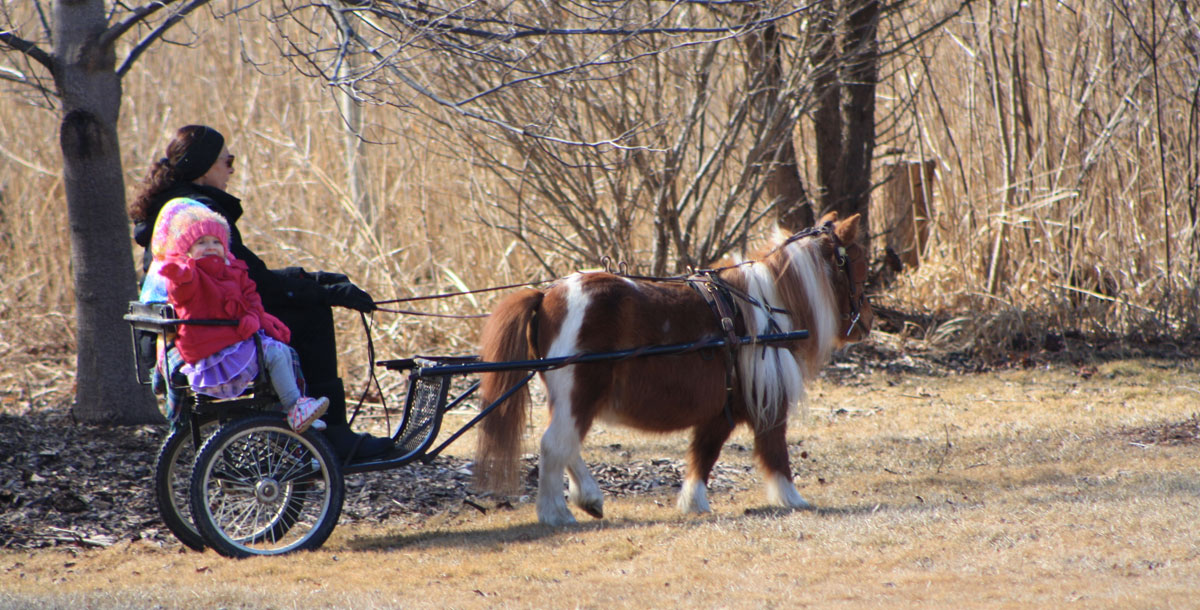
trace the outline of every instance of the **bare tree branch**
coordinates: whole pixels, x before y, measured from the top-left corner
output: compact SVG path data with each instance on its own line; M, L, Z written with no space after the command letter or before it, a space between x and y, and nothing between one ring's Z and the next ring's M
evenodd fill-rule
M0 31L0 42L2 42L11 48L29 57L40 64L48 70L53 70L53 58L36 44L30 41L20 38L10 31ZM6 80L13 80L19 82L28 82L23 79L17 78L11 78L5 75Z
M172 4L176 0L162 0L150 3L133 10L125 19L109 27L101 37L98 43L103 46L112 44L130 29L147 19L156 12Z
M119 79L127 72L142 53L163 36L170 28L178 23L197 8L209 3L211 0L191 0L156 27L133 47L116 72ZM158 3L152 3L143 7L128 19L110 28L105 34L106 39L114 40L134 25L143 20L163 6Z

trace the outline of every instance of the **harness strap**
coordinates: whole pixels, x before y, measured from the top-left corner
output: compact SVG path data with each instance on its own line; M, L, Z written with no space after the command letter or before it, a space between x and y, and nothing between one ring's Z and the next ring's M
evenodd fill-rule
M724 412L731 429L735 426L732 410L733 389L737 379L736 374L734 347L739 343L736 328L735 318L738 308L725 283L718 280L713 272L700 272L686 279L688 283L703 297L715 314L726 337L725 350L726 374L726 396Z

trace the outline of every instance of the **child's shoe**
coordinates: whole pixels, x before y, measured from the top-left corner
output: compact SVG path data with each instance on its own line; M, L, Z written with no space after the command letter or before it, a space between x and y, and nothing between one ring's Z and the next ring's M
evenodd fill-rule
M288 413L287 419L290 426L294 431L301 433L308 429L311 424L325 413L329 405L329 400L324 397L313 398L309 397L301 397L291 408Z

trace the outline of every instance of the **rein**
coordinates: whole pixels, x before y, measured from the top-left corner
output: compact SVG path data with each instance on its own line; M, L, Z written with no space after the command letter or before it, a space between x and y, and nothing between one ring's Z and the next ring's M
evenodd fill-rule
M699 291L712 306L715 301L711 298L714 290L764 310L771 320L771 314L791 314L789 310L761 303L753 297L721 280L717 274L721 271L750 263L745 262L718 268L697 270L689 275L667 276L645 276L627 274L625 262L618 262L616 272L611 267L612 261L607 256L603 259L605 271L633 280L652 282L687 282ZM860 321L862 304L865 298L865 290L856 300L853 296L854 283L846 249L837 236L830 221L795 233L774 249L771 254L803 238L826 234L831 238L837 254L836 264L845 274L849 286L848 304L851 313L842 317L851 320L847 336ZM375 301L378 311L408 315L454 319L471 319L486 318L489 314L440 314L403 309L379 307L383 305L442 299L546 284L561 281L563 277L470 290ZM732 324L732 316L714 309L726 333L733 332L726 326ZM736 303L731 303L732 308L737 309Z
M540 280L530 282L511 284L480 289L394 299L375 301L377 310L392 313L418 316L460 319L468 319L485 318L489 314L458 315L454 314L440 314L393 308L378 307L381 305L441 299L510 289L515 288L535 286L552 282L559 280Z
M718 268L694 270L690 275L664 276L649 276L629 274L625 262L618 262L616 271L612 269L612 260L606 256L603 260L605 271L628 279L649 282L689 283L703 294L707 291L700 289L696 284L707 284L719 286L721 291L751 305L762 308L769 314L792 315L789 310L762 303L750 295L721 280L717 274L721 271L752 263L748 261ZM454 319L474 319L485 318L490 314L442 314L395 308L379 307L382 305L434 300L541 285L560 281L565 278L554 278L478 289L375 301L376 308L380 311L408 315ZM837 262L839 267L845 270L852 294L853 283L845 249L834 232L832 222L809 228L794 234L773 250L772 253L800 239L827 233L831 237L838 252ZM851 329L858 323L863 295L855 303L851 297L850 307L853 318ZM717 312L719 320L726 317ZM706 301L713 302L706 295ZM722 321L723 329L726 322Z

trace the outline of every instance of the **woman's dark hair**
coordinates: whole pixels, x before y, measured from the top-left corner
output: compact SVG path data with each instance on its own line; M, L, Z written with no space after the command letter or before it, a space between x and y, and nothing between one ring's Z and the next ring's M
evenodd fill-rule
M129 206L128 213L131 219L135 221L149 220L151 203L155 196L180 182L187 182L204 175L219 156L224 144L224 138L220 133L207 126L197 125L187 125L179 129L166 147L166 155L152 163L143 182L141 190Z

